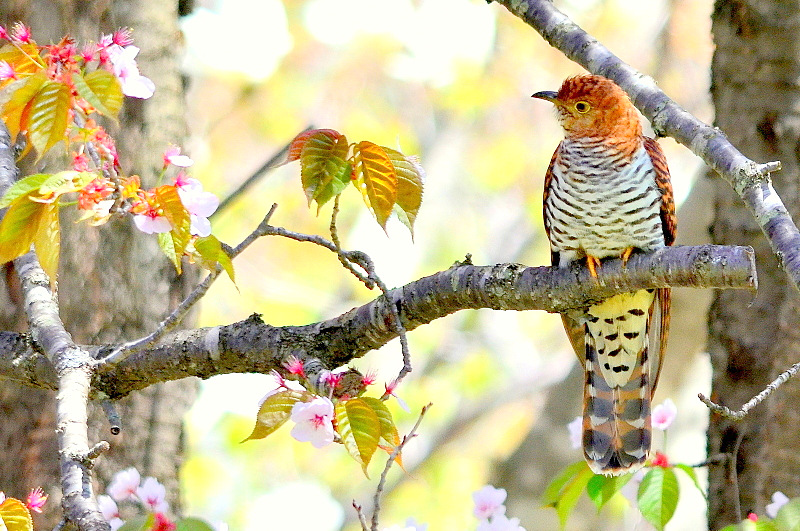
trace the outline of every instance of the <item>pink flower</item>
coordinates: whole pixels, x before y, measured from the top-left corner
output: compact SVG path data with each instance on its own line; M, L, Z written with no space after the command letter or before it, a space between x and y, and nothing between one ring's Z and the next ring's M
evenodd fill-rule
M304 366L303 362L294 355L290 355L287 359L283 364L289 373L295 375L305 377Z
M309 402L299 402L294 404L291 413L291 418L296 424L291 431L291 436L301 442L310 442L316 448L321 448L333 442L334 438L334 432L332 423L334 407L331 401L325 397L318 397Z
M20 22L16 22L12 28L11 35L11 40L22 43L27 43L31 42L32 38L31 28Z
M370 385L374 384L377 378L377 372L374 370L369 370L366 374L362 376L362 383L361 381L363 387L367 387Z
M136 497L151 510L154 512L168 512L169 506L166 500L166 488L153 477L147 477L136 490Z
M773 519L776 518L777 514L781 507L788 503L789 499L785 494L780 491L776 491L772 496L772 503L768 504L765 509L767 516Z
M9 35L4 27L0 25L0 39L8 40L9 39Z
M45 495L40 487L35 488L37 489L32 489L28 496L26 501L26 505L28 509L35 512L40 513L42 512L42 508L47 501L48 495Z
M755 513L752 512L747 515L747 519L753 522L757 522L758 521L758 517L756 513Z
M155 521L154 525L151 529L151 531L176 531L176 525L168 519L165 515L158 511L155 515Z
M0 61L0 81L11 79L17 79L16 73L11 65L6 61Z
M583 430L583 421L582 417L578 416L571 422L567 426L569 433L570 442L573 449L581 448L582 444Z
M656 452L655 456L652 460L652 466L655 467L668 468L670 465L668 459L666 455L660 452Z
M320 379L332 390L339 386L344 375L341 372L337 373L329 371L324 371Z
M155 211L151 210L146 213L134 215L134 222L137 228L145 234L164 233L169 232L172 228L170 223L166 217L158 215Z
M175 184L184 206L190 215L191 221L191 225L190 230L191 234L203 237L207 236L211 234L211 225L208 217L215 212L219 204L219 199L212 193L204 191L202 184L196 179L186 177L185 174L179 173L175 180Z
M110 523L112 530L118 529L124 523L121 519L117 504L110 496L104 495L99 495L97 498L98 506L104 519Z
M124 27L116 30L111 37L111 42L119 46L124 47L131 45L133 43L132 32L131 28Z
M652 426L657 429L666 430L672 423L676 417L677 413L677 407L671 399L667 398L663 403L658 405L653 408L651 419Z
M195 162L189 157L185 155L181 155L181 148L173 145L168 147L164 154L164 168L171 164L172 165L180 167L190 167Z
M6 497L3 491L0 491L0 504L4 503L6 499Z
M384 396L393 396L397 401L399 406L406 412L410 412L410 409L406 402L402 399L394 392L400 382L397 380L395 380L390 383L385 385L385 391Z
M131 467L115 474L110 485L106 488L108 493L115 501L123 501L135 495L137 489L140 481L140 474L135 468Z
M491 520L485 520L479 523L476 531L525 531L525 528L521 527L519 518L509 518L502 514L492 516Z
M507 495L506 489L500 489L487 485L472 494L474 505L474 510L473 514L480 520L486 519L494 515L501 515L505 513L505 506L503 505Z
M123 93L128 96L143 99L149 98L154 94L155 86L153 82L148 78L140 74L135 58L139 52L139 48L131 45L124 47L115 44L111 44L107 49L109 60L112 66L113 72L121 82Z

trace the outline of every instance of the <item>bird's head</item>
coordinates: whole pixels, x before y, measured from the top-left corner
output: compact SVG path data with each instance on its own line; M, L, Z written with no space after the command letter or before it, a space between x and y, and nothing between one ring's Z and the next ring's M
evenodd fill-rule
M558 92L546 91L536 92L532 97L549 101L555 105L557 115L567 137L617 137L621 139L639 137L642 133L641 123L636 110L625 92L611 80L601 76L586 74L567 78L561 86Z

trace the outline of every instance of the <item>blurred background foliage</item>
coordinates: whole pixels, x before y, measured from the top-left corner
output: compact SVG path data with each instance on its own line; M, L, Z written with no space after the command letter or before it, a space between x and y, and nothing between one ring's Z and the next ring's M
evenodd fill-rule
M504 8L478 0L201 0L192 15L184 19L193 139L186 150L197 162L191 173L224 198L307 125L340 130L352 141L368 140L420 156L428 178L413 241L405 227L390 219L387 236L367 212L355 188L344 193L338 227L344 248L367 251L390 288L444 269L471 252L474 264L518 262L530 265L550 264L541 218L543 173L562 134L549 106L529 99L534 91L558 88L563 78L582 71ZM525 436L544 420L543 406L554 391L568 398L558 405L571 418L580 413L580 387L563 388L562 381L576 363L556 315L534 312L462 311L409 334L414 371L396 391L411 407L410 414L390 403L401 433L410 430L422 405L434 402L416 438L405 450L406 471L391 470L381 525L401 524L411 517L435 530L475 529L471 493L495 478L495 465L511 457ZM250 433L259 401L275 382L266 375L230 375L210 378L189 415L189 453L181 474L187 513L227 522L232 530L356 530L352 500L369 508L384 459L375 458L368 481L339 445L318 450L290 439L288 426L264 440L239 443ZM712 120L708 93L711 0L561 0L555 4L632 66L654 77L671 98L706 122ZM272 237L256 243L235 263L239 292L226 280L220 280L203 303L200 326L234 322L258 311L270 325L304 324L330 318L377 297L343 269L332 253L312 245ZM213 220L214 233L233 245L255 227L273 202L279 204L271 223L296 231L327 236L331 204L318 213L307 207L300 183L298 162L271 171ZM679 420L668 449L671 458L697 464L705 457L705 411L693 395L709 389L706 359L686 351L681 358L667 361L657 402L670 395L679 405ZM699 160L670 139L660 141L670 160L677 200L683 202L700 170ZM355 367L378 372L377 397L402 367L399 344L395 342L356 361ZM704 501L686 485L674 528L704 528ZM646 528L622 503L603 511L605 529ZM536 516L517 514L529 530L557 528L556 513L527 498ZM557 425L551 436L564 464L582 458L570 445L566 425ZM588 502L567 527L581 529L596 518ZM681 392L682 377L691 372L696 378ZM545 475L532 487L541 491L552 476Z

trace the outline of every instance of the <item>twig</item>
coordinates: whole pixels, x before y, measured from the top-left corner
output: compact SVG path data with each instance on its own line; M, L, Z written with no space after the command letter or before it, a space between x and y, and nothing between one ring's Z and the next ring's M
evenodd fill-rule
M373 513L371 521L371 531L378 531L378 525L380 506L380 497L383 491L388 473L391 467L401 452L403 448L410 440L416 436L416 432L419 427L424 416L428 410L432 406L432 402L423 407L416 422L408 434L404 436L402 440L393 451L390 455L382 472L380 478L374 497L373 504Z
M206 277L175 309L169 316L160 323L153 332L142 338L119 345L109 354L100 360L99 363L112 366L119 363L132 354L153 345L169 332L179 325L182 320L196 303L202 298L222 271L222 267L218 264ZM239 244L228 252L232 260L260 236L264 235L270 219L277 207L277 204L273 204L269 211L258 227Z
M362 506L353 501L352 505L356 511L358 518L359 522L361 525L362 531L370 531L366 519L366 517L363 512Z
M101 400L101 405L110 425L110 433L117 436L121 431L121 418L113 402L108 399Z
M240 196L264 174L267 170L272 169L277 166L286 155L291 145L291 140L273 155L256 170L243 182L234 190L223 199L218 206L217 210L210 217L212 218L229 206L229 204L235 200ZM314 125L308 125L301 133L314 128Z
M698 398L713 412L725 417L738 421L742 420L748 413L751 409L762 402L779 387L790 378L800 372L800 361L782 373L763 390L746 403L737 411L733 411L727 407L715 403L701 393L698 394Z

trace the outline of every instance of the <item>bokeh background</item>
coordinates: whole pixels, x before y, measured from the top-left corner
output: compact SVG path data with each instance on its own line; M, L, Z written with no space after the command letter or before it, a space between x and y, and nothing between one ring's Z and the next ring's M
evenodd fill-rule
M503 7L480 0L211 0L198 2L194 14L184 19L193 139L185 149L196 161L191 173L222 198L233 191L297 133L309 125L340 130L352 141L368 140L419 156L427 173L425 194L413 237L394 219L385 234L366 210L355 187L344 192L338 225L344 248L367 251L390 288L445 269L469 253L476 264L518 262L533 266L550 263L540 215L544 171L562 134L548 104L529 98L538 90L556 90L564 77L582 72ZM509 516L520 516L528 530L558 528L556 514L535 499L559 467L582 458L579 450L571 448L565 421L580 414L580 386L574 377L576 362L556 314L463 310L408 334L414 370L396 392L410 405L411 413L389 404L402 434L412 427L423 404L433 403L416 439L404 450L405 470L391 470L380 522L387 527L413 518L433 531L475 529L471 493L487 483L508 481L500 470L517 469L525 480L509 483ZM181 473L186 513L228 523L231 530L358 530L352 500L369 507L384 460L377 453L366 480L357 464L337 445L318 450L290 439L288 426L264 440L240 443L251 431L260 400L275 383L266 375L227 375L208 379L187 419L189 452ZM712 119L709 92L711 0L572 0L555 4L628 63L651 76L679 104L708 123ZM221 278L204 301L199 326L229 323L257 312L272 325L300 325L330 318L377 297L341 267L334 254L316 246L273 237L256 242L235 262L238 290ZM667 359L656 402L672 397L680 413L665 448L671 459L695 465L704 459L706 411L695 395L710 389L708 362L698 349L702 343L704 294L677 292L671 359ZM271 223L296 231L326 236L332 207L308 208L300 184L298 162L272 170L213 219L214 233L233 245L253 229L273 203L279 204ZM704 242L701 163L671 139L664 139L678 203L697 196L700 206L679 212L679 244ZM621 498L597 515L591 503L582 503L566 528L649 529ZM402 366L399 343L393 342L353 363L362 371L377 370L376 397ZM686 482L677 515L669 529L705 529L704 500ZM547 432L548 463L524 455L518 448L538 430ZM684 308L691 324L680 326Z

